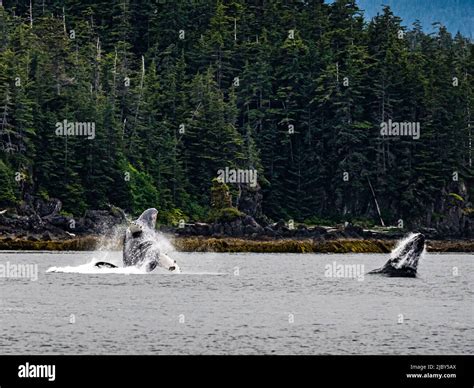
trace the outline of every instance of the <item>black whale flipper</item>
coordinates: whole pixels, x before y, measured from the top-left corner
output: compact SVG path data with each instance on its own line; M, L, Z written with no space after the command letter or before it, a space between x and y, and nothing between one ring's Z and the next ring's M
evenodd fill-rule
M96 262L94 266L98 268L119 268L115 265L110 263L104 262Z

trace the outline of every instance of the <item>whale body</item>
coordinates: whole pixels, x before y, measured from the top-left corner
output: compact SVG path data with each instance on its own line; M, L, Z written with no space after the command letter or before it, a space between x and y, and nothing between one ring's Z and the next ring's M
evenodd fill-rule
M425 236L421 233L413 233L406 238L391 252L391 258L387 261L383 267L368 272L368 274L380 274L391 277L416 277L419 260L425 249Z
M165 253L161 252L157 240L157 236L155 228L158 211L154 207L144 211L139 218L130 225L125 234L123 246L123 262L124 266L131 266L144 267L147 272L151 272L158 266L174 272L179 272L180 270L175 260L173 260Z
M175 260L173 260L165 253L161 251L157 239L157 235L155 228L158 211L154 207L144 211L137 220L133 221L126 230L123 242L123 267L134 266L140 268L144 268L146 272L150 272L159 267L166 269L173 272L180 272L180 269ZM98 268L117 268L113 264L102 262L94 264Z

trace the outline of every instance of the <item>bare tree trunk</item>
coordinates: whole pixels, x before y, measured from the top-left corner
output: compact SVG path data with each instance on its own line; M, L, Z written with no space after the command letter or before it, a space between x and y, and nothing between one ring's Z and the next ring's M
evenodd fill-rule
M370 181L369 177L367 175L367 179L373 196L376 207L376 209L378 213L381 223L382 226L385 226L384 222L382 218L380 209L376 198L374 190Z
M116 92L116 84L117 66L117 61L118 57L117 53L117 49L115 48L114 68L113 73L113 96L115 100Z
M32 4L32 0L30 0L29 10L30 14L30 28L33 28L33 17Z
M467 102L467 111L468 131L468 156L469 166L471 169L472 165L472 139L471 120L470 112L469 99Z
M144 56L142 56L142 72L141 77L139 91L140 89L139 95L136 112L135 115L135 125L136 123L138 118L140 105L142 97L143 91L144 82L145 70L145 65Z
M94 86L96 93L99 91L100 87L100 68L101 50L100 39L101 38L97 37L96 51L95 76L94 82Z
M63 21L63 25L64 33L67 37L66 21L65 12L65 7L62 8L63 13L62 17Z
M134 124L134 128L131 129L134 130L137 124L139 113L140 106L143 92L144 81L145 71L145 65L144 56L142 56L142 71L140 84L139 89L139 94L136 111L135 113ZM133 138L131 136L130 139L129 147L131 150Z
M234 20L234 41L237 41L237 21L235 17Z

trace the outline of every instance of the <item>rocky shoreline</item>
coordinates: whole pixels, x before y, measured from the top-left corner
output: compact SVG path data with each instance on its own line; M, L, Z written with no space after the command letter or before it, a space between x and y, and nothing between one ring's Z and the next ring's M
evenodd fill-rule
M245 209L248 213L232 208L224 208L219 212L219 217L208 223L199 222L189 223L182 221L175 227L161 225L159 229L172 241L178 250L189 252L234 252L329 253L383 253L390 252L397 240L404 237L409 231L393 227L365 229L359 226L348 223L343 225L327 226L298 224L282 221L272 223L262 217L255 218L249 215L250 209ZM89 210L81 217L73 217L61 212L62 204L58 199L43 200L38 198L31 198L19 207L0 211L0 250L86 251L100 249L121 249L121 239L129 220L123 210L112 206L105 210ZM463 237L444 235L436 230L429 228L420 228L411 231L423 232L428 239L427 250L434 252L474 252L474 240L468 236Z

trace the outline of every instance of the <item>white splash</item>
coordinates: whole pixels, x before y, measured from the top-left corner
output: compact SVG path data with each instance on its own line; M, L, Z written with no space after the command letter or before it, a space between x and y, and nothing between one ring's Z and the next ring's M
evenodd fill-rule
M122 258L122 253L116 251L121 245L127 225L119 225L114 228L110 234L103 236L97 245L92 257L87 263L74 266L64 266L60 267L56 266L51 267L46 270L47 273L68 273L91 274L123 274L127 275L134 274L145 274L150 273L145 270L145 266L139 267L133 266L123 267ZM168 255L176 251L173 245L167 237L160 232L154 231L153 237L162 255L162 260L172 263L174 260ZM176 271L171 272L158 266L152 273L172 274L180 273L179 266ZM94 265L99 262L105 262L113 264L118 268L109 268L105 267L99 268Z
M95 263L99 260L93 260L88 263L76 266L70 266L58 267L54 266L47 269L46 273L67 273L90 274L122 274L126 275L135 274L146 274L145 270L135 267L128 267L106 268L99 268L95 267Z
M416 263L411 262L409 261L414 261L418 262L425 254L426 248L424 248L422 253L418 256L413 254L413 250L415 249L415 245L411 243L413 239L417 236L417 233L411 233L401 240L398 241L397 244L390 254L390 256L393 261L393 266L396 268L401 268L407 266L416 267ZM398 259L399 260L393 260Z

